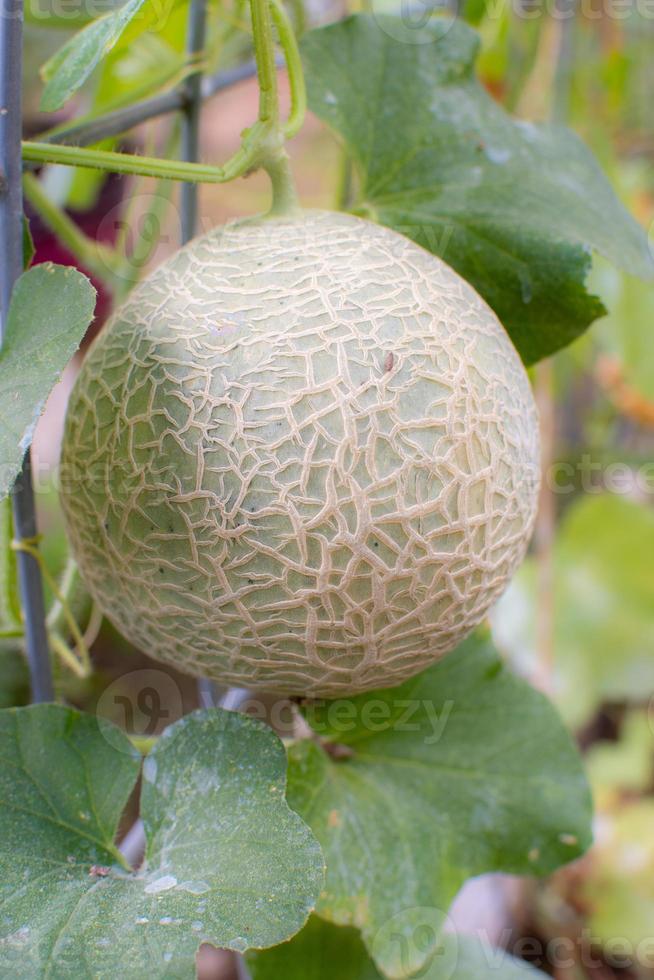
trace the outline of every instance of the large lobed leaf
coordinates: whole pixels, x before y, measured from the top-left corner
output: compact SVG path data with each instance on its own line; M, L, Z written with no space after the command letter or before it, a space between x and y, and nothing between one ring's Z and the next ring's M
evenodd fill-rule
M269 728L242 716L218 710L191 714L169 728L144 763L141 808L148 843L144 868L135 874L122 866L114 842L120 816L139 774L140 759L128 739L115 727L61 706L43 705L0 712L0 975L33 980L38 977L78 980L194 978L194 954L201 941L240 950L277 944L300 929L314 905L322 883L323 861L318 843L298 815L290 810L284 798L286 761L283 746Z
M247 960L252 980L370 980L383 980L355 929L334 926L313 916L307 925L292 941L265 952L249 954ZM431 964L417 974L423 980L524 980L544 978L544 974L500 950L492 948L476 937L447 934L442 937Z
M34 429L47 398L71 357L78 347L93 316L96 293L88 279L74 268L43 263L25 271L14 286L6 328L0 353L0 405L2 409L0 420L0 498L8 493L20 468L23 457L31 442Z
M645 234L618 201L592 154L573 133L560 126L531 124L515 120L487 94L473 72L480 41L464 23L440 18L412 31L394 17L359 15L309 33L302 41L310 108L340 134L356 165L361 193L354 209L404 233L452 265L492 305L526 363L534 362L570 342L604 311L601 302L587 293L584 283L590 264L590 249L595 249L635 275L650 276L654 269Z
M398 688L313 707L308 719L320 736L339 745L335 758L310 739L297 742L289 750L289 801L312 828L323 847L327 865L327 879L317 912L334 923L357 925L380 970L389 977L404 977L419 971L432 953L451 900L467 878L487 871L544 874L581 854L591 842L591 801L580 760L570 738L548 700L505 668L487 637L474 636L444 660ZM409 958L398 953L397 936L428 930L433 940L411 948Z

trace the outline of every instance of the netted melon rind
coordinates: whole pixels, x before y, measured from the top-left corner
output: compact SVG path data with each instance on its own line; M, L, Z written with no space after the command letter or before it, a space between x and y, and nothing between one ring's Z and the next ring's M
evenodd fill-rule
M70 399L62 456L62 500L72 547L90 591L120 632L152 657L227 683L289 694L329 697L397 684L452 649L481 621L524 555L534 518L540 474L536 411L526 373L501 324L472 288L449 267L396 232L350 216L308 211L300 219L218 228L178 252L134 291L89 351Z

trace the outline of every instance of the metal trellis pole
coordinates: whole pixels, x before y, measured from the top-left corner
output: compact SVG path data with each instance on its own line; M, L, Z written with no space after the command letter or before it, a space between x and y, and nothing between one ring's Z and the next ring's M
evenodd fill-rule
M21 99L23 0L1 0L0 35L0 341L6 327L10 299L14 284L23 271L23 225L21 171ZM19 550L17 557L20 589L25 621L25 643L31 678L32 696L34 701L52 700L54 696L45 615L42 579L39 565L34 556ZM13 490L14 534L18 540L32 540L36 538L37 528L29 451L25 458L22 471Z
M202 103L202 72L199 70L187 79L185 104L183 110L184 116L182 134L182 159L187 162L197 162L199 150L199 128ZM206 28L206 0L191 0L189 15L187 43L187 52L190 57L201 56L205 46ZM181 235L183 244L196 235L198 190L197 184L183 183L180 192L181 224Z
M199 154L199 141L200 119L202 104L202 73L200 69L189 77L186 83L183 111L182 148L182 158L188 162L196 162ZM191 0L189 15L187 41L187 52L190 57L199 56L204 49L206 34L206 0ZM182 183L180 193L181 229L182 244L188 241L196 234L198 207L198 188L196 184ZM208 679L200 678L197 683L199 703L203 707L212 707L215 703L214 685Z

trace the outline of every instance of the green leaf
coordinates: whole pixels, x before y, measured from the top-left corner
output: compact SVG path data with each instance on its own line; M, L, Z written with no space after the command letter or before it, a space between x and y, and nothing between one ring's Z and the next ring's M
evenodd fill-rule
M123 6L93 21L68 40L42 68L42 76L47 83L41 98L40 110L48 112L60 109L67 101L84 83L104 56L113 48L130 22L134 19L148 0L127 0Z
M133 22L110 54L104 59L98 75L88 118L92 118L135 101L172 84L181 83L189 69L185 47L185 27L188 16L188 4L175 0L165 0L169 8L164 25L156 33L152 30L136 32L137 25Z
M13 290L7 323L0 354L0 498L8 493L20 469L23 457L31 442L34 429L49 394L80 343L93 316L96 293L88 279L73 268L44 263L28 269L18 280Z
M247 954L247 962L252 980L335 980L383 980L355 929L337 927L313 916L302 931L288 943L264 952ZM474 937L449 934L440 939L432 964L417 975L423 980L494 980L527 980L530 976L534 980L545 975L502 951L490 947Z
M381 976L369 956L357 930L349 927L336 927L313 915L302 931L289 942L264 952L249 953L245 958L252 980L351 980L381 980Z
M451 264L492 305L526 363L534 362L570 342L604 311L600 301L587 293L584 283L590 262L589 248L596 249L634 274L650 276L654 269L645 234L618 201L592 154L571 131L552 125L535 125L515 120L487 94L473 72L479 45L477 35L463 23L440 18L413 30L397 18L359 15L309 33L302 41L310 108L342 137L359 173L360 195L354 210L402 232Z
M139 772L139 757L128 739L114 726L58 705L41 705L0 712L0 898L1 902L0 975L28 979L47 976L75 980L194 978L194 955L201 941L240 950L280 943L303 926L320 890L324 865L317 841L285 801L285 757L283 745L268 727L236 714L218 710L188 715L166 731L144 763L140 808L147 839L145 866L135 874L121 866L114 842L118 823Z
M643 701L654 688L654 564L654 510L619 495L605 494L583 496L570 505L558 530L554 548L554 637L555 665L553 695L567 723L576 728L588 723L602 702ZM530 670L536 659L535 627L538 584L535 563L527 561L494 611L493 620L499 643L523 669ZM652 470L645 466L639 476L651 482ZM568 478L564 474L559 481L559 490L564 493ZM624 477L624 465L614 472ZM612 471L606 470L604 476L609 479Z
M506 670L488 639L477 634L445 659L400 687L314 707L307 718L316 733L341 747L330 755L310 739L295 743L289 751L289 803L306 819L324 848L328 873L317 913L335 923L357 925L379 968L390 977L403 977L422 968L433 949L433 943L415 947L407 964L399 958L396 937L427 928L435 938L455 894L467 878L487 871L545 874L582 853L590 843L590 795L577 752L548 700Z

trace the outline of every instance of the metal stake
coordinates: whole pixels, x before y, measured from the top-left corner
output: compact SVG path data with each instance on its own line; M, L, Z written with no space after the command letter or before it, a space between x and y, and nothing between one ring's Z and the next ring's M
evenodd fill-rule
M197 71L187 79L182 136L182 159L187 162L197 162L199 150L199 127L202 104L202 71ZM206 34L206 0L191 0L188 25L187 52L190 57L199 56L203 52ZM198 189L196 184L182 183L180 196L182 239L183 244L195 236L197 223L197 211Z
M186 84L182 136L182 158L188 162L196 162L199 154L199 127L202 104L202 72L198 71L188 78ZM206 34L206 0L191 0L189 15L187 41L187 52L191 57L199 55L204 49ZM181 224L181 243L185 243L194 237L197 228L198 188L196 184L182 183L180 194ZM199 704L203 707L213 707L215 703L215 687L209 679L200 678L197 683Z
M11 295L14 284L23 271L23 224L21 170L21 144L22 102L21 97L23 0L1 0L0 29L0 254L0 342L6 326ZM25 643L31 678L32 697L35 702L53 700L54 696L45 614L42 579L39 565L34 556L19 550L17 557L20 589L25 621ZM37 532L35 505L29 451L25 458L22 471L13 490L14 534L18 540L35 540Z

